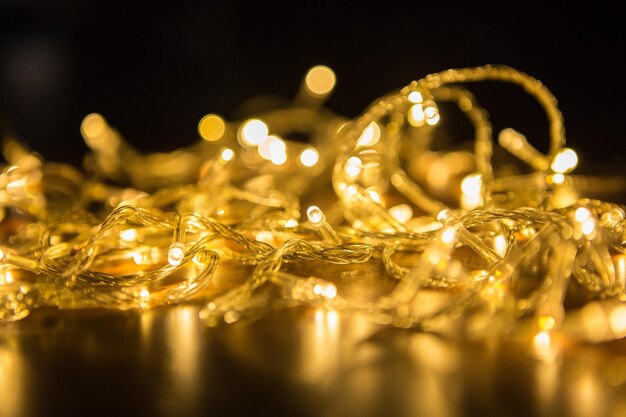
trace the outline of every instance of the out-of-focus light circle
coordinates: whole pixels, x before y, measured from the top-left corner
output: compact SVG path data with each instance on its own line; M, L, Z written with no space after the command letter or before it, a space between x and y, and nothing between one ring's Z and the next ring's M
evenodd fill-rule
M328 67L321 64L310 69L305 76L305 84L308 91L314 95L319 96L323 96L329 94L336 84L336 77L334 72Z
M226 125L223 119L219 116L215 114L208 114L201 119L198 125L198 131L201 137L205 140L212 142L220 140L223 136L226 129Z

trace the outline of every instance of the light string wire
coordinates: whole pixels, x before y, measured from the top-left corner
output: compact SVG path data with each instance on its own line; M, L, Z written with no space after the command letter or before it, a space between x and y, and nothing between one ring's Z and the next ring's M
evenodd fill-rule
M295 102L232 123L215 114L204 116L198 127L201 140L187 148L168 153L140 154L100 114L87 115L80 130L92 152L85 160L86 174L66 164L45 162L13 136L5 136L2 150L9 164L0 175L3 245L0 249L0 321L16 321L40 307L76 308L99 307L119 309L144 308L190 300L209 300L200 314L207 324L229 323L275 309L298 305L322 306L366 315L376 322L401 327L434 328L455 318L474 323L471 337L486 337L494 333L527 332L543 344L555 330L581 340L601 341L626 337L626 253L624 207L604 201L581 198L570 173L578 163L575 152L565 147L564 121L553 94L537 80L508 66L489 66L448 70L425 77L379 99L355 120L346 120L322 106L335 86L335 75L328 67L318 66L308 72ZM544 156L520 133L508 128L499 134L499 145L528 165L532 173L510 172L493 163L493 131L486 112L463 84L497 80L520 86L543 106L550 126L550 148ZM441 119L438 102L455 102L475 129L473 153L457 150L431 151ZM567 314L565 306L576 291L585 294L582 308ZM367 267L377 270L373 280L349 272ZM349 290L361 281L370 289L366 297ZM601 319L608 323L601 335L588 324ZM338 200L325 198L322 191L331 183ZM448 193L447 203L432 194L438 186ZM302 222L301 204L308 201L320 204L308 207ZM308 136L308 143L289 139L294 134ZM451 208L450 195L461 207Z

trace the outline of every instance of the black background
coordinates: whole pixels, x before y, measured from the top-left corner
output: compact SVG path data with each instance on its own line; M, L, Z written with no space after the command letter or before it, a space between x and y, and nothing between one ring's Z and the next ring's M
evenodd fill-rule
M90 112L100 112L131 142L145 151L171 150L195 141L197 121L205 114L213 111L232 119L240 102L261 92L293 97L306 70L317 63L332 66L338 77L337 89L328 104L333 110L351 117L358 115L374 98L432 72L450 68L496 63L511 65L542 80L558 98L565 116L569 145L581 152L585 161L618 163L623 160L624 34L616 6L590 1L579 7L565 1L546 4L522 2L466 2L461 6L446 2L420 1L401 3L382 2L354 4L294 2L287 8L264 3L240 4L209 2L86 2L67 0L46 3L16 0L1 0L0 5L0 111L5 123L47 159L78 163L86 150L79 133L80 119ZM540 149L547 146L547 126L538 107L517 90L487 85L475 89L482 104L490 111L496 129L511 126L525 133Z

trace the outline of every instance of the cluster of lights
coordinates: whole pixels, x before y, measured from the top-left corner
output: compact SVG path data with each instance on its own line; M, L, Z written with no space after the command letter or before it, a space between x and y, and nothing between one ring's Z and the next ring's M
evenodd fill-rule
M286 305L319 305L364 314L377 322L403 327L436 327L441 320L466 319L475 336L529 328L536 353L546 358L552 351L552 333L557 331L588 341L626 337L626 225L623 207L606 202L579 198L570 175L578 163L578 155L565 145L562 117L550 92L533 78L510 68L490 66L446 71L428 76L378 100L356 120L348 121L322 107L337 82L332 69L318 65L308 71L294 104L231 122L216 114L205 115L198 124L199 141L190 147L167 154L140 154L99 113L86 116L80 130L91 151L91 178L66 165L45 163L18 141L7 137L3 151L9 164L0 176L0 211L4 246L0 247L0 320L17 321L39 306L75 307L142 308L200 298L211 298L201 316L207 323L230 322L274 307L266 288L277 285ZM532 169L531 174L504 172L491 160L493 147L492 130L485 112L461 83L485 80L509 81L521 86L543 104L550 123L551 145L547 156L536 150L522 134L510 128L499 133L498 144ZM475 126L475 152L452 150L433 152L428 148L442 119L438 107L440 101L455 101ZM379 263L387 276L398 281L393 290L374 298L354 295L320 265L333 264L346 268ZM593 300L577 312L564 312L564 298L573 280L587 290ZM246 281L234 280L226 292L213 284L215 277L236 266L255 267ZM287 265L310 261L319 266L315 276L301 276ZM423 300L435 289L449 289L446 300L434 308ZM518 293L518 283L525 280L535 283L531 293ZM307 144L289 138L293 131L311 136ZM338 199L329 203L321 197L332 185ZM519 325L497 330L502 320ZM433 197L432 191L447 192L446 199ZM457 208L447 206L443 201L457 200Z

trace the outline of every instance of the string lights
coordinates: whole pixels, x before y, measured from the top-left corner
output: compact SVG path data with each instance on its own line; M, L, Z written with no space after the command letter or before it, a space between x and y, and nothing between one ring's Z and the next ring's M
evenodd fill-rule
M357 120L346 120L322 106L336 85L336 76L330 68L320 65L309 70L293 104L260 112L243 121L228 121L215 113L203 117L198 124L199 142L170 153L143 154L134 148L98 113L84 118L80 131L91 150L85 161L85 174L68 165L46 162L13 137L4 137L3 152L8 163L0 176L0 199L3 245L0 249L0 321L17 321L39 307L77 308L98 307L119 309L144 308L190 300L208 300L201 314L207 324L229 323L273 309L299 305L314 305L366 315L376 322L402 327L440 329L443 322L464 322L471 337L518 332L529 335L537 350L546 353L554 331L592 342L626 337L626 224L623 206L581 197L582 189L571 174L579 158L566 144L562 116L550 91L534 78L508 67L494 66L449 70L427 76L374 102ZM492 161L494 144L488 114L463 85L488 80L517 84L541 103L550 124L550 148L544 156L521 133L507 128L498 134L498 144L521 162L517 172ZM457 105L475 127L473 152L457 148L435 151L431 148L447 118L440 110L447 101ZM380 268L373 282L355 272L365 265ZM364 294L351 288L358 283L377 289ZM306 143L293 139L305 135Z

